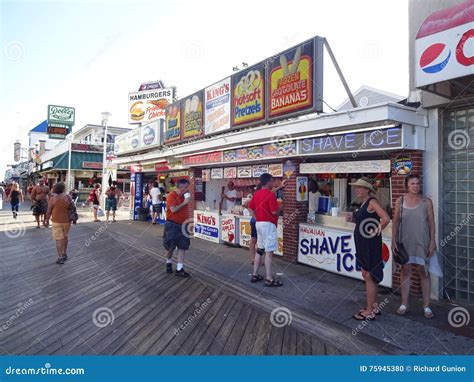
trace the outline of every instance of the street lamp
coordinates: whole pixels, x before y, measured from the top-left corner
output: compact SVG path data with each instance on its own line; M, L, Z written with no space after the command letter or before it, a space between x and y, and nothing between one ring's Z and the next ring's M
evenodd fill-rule
M72 148L72 143L74 138L74 134L72 132L66 136L66 139L68 143L68 161L67 180L67 190L68 192L72 190L73 186L71 180L72 180L71 173L71 168Z
M102 179L102 191L104 196L103 197L103 204L105 207L105 200L106 194L105 196L106 184L106 175L107 153L107 141L108 129L107 131L109 117L111 117L111 113L105 111L101 113L102 119L102 125L104 129L103 148L103 158Z

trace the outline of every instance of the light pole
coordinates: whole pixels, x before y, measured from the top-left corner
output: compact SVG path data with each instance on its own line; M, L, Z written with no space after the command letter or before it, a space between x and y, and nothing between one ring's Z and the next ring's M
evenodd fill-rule
M107 141L108 129L107 131L109 117L111 117L111 113L105 111L101 113L102 119L102 125L104 129L103 150L103 158L102 179L102 184L103 202L103 206L105 206L105 200L106 194L105 196L106 186L106 175L107 153Z
M72 187L71 182L71 169L72 149L72 144L74 137L74 135L71 131L71 133L66 136L66 137L68 144L68 161L67 180L67 192L71 191Z

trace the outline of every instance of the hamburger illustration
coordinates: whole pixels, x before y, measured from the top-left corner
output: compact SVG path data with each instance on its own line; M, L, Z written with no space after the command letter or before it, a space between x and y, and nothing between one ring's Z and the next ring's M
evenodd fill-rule
M143 102L139 101L136 102L131 105L130 110L131 119L137 121L143 120L145 113L143 109L142 110Z

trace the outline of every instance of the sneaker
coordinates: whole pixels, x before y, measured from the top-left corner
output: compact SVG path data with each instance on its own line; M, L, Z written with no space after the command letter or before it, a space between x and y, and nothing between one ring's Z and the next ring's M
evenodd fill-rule
M68 258L67 254L65 254L62 256L65 261L69 259Z
M184 271L184 269L183 267L180 271L176 270L175 275L176 276L187 278L190 277L190 274Z
M167 263L166 266L166 272L169 274L173 273L172 265L171 263Z

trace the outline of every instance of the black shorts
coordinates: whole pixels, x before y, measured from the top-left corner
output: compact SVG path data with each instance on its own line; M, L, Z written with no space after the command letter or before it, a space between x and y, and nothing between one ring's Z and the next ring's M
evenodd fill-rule
M257 236L256 221L256 219L252 218L251 218L250 222L251 230L251 238L255 238L256 240Z
M164 248L168 251L173 251L176 247L180 250L188 250L190 246L190 239L186 233L186 226L179 224L169 221L168 220L165 224L163 238L163 244Z
M159 204L153 204L152 206L154 214L155 213L160 213L161 211L161 207L162 207L161 203L157 203Z

